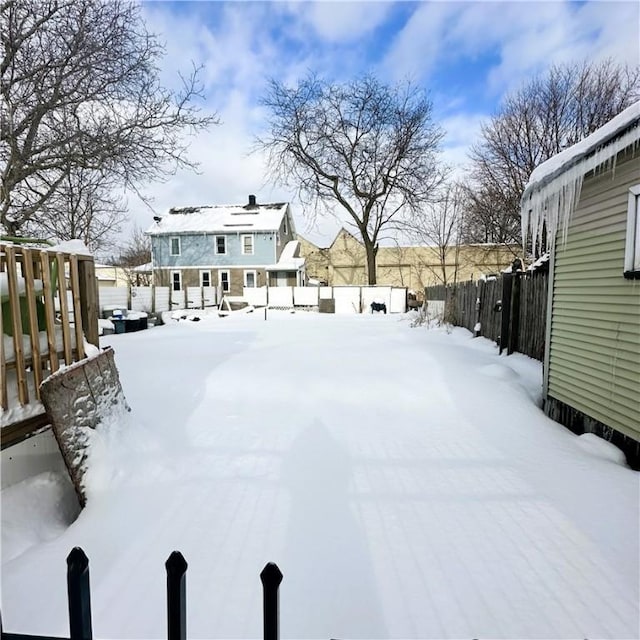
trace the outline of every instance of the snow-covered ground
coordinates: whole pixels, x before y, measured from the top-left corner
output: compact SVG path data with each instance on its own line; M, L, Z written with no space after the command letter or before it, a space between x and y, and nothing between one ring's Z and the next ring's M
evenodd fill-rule
M114 347L131 414L102 428L93 439L88 506L69 527L65 526L75 514L67 483L50 473L2 491L2 618L6 631L60 635L67 633L66 557L73 546L82 545L90 559L94 635L98 638L166 638L164 562L174 548L182 551L189 564L187 579L188 637L194 638L261 636L261 586L258 575L266 561L277 561L284 574L281 596L281 637L456 638L638 638L639 629L639 474L625 467L606 443L592 436L578 437L546 418L539 408L541 366L522 356L499 357L495 346L466 332L410 328L407 317L270 313L268 321L260 312L176 324L103 339Z

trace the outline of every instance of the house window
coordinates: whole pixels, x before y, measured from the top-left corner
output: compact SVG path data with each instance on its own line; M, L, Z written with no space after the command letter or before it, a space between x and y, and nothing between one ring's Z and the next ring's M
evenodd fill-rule
M177 256L181 255L180 237L170 237L170 256Z
M640 279L640 185L636 185L629 188L628 204L626 242L625 251L624 274L625 278L634 279Z
M218 271L219 282L219 286L221 287L223 293L228 293L230 289L230 275L229 271Z
M215 240L216 244L216 248L215 253L218 254L226 254L226 236L216 236Z
M254 235L241 235L242 253L244 255L252 255L254 252Z
M244 271L244 286L249 288L253 288L257 286L256 283L256 271Z
M179 291L182 289L181 272L179 271L171 271L171 285L173 291Z
M283 223L283 233L286 235L288 235L288 220L286 215L285 215Z
M210 287L211 285L211 276L210 271L200 271L200 286L203 287Z

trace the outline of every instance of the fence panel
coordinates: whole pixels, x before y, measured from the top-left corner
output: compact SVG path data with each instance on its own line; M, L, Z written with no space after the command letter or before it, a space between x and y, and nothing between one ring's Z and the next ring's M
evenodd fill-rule
M99 287L99 303L101 316L104 309L128 309L128 302L129 292L127 287Z
M547 298L548 278L546 274L537 274L521 280L519 330L518 340L516 346L516 350L538 360L543 360L545 347Z
M200 287L187 287L187 308L192 309L199 309L203 308L203 298L202 291Z
M262 307L266 306L268 302L267 297L267 286L261 287L243 287L243 296L248 303L256 307Z
M202 287L202 293L203 307L206 308L217 306L218 302L217 289L216 287Z
M293 287L285 286L287 287L270 287L268 293L268 305L271 307L279 307L290 308L294 306L293 301Z
M158 313L166 311L169 311L171 307L170 302L170 287L163 287L155 286L155 307L154 311Z
M333 298L333 288L334 287L330 286L319 287L319 298L322 299L329 299Z
M391 292L392 290L390 286L363 286L361 289L361 308L363 313L371 313L371 304L375 301L384 303L388 312L390 312L391 304Z
M494 341L499 343L501 322L501 315L498 304L501 296L501 280L497 279L482 281L479 288L480 306L480 313L479 320L481 327L481 335Z
M344 286L333 287L333 297L335 301L335 314L348 314L361 313L361 294L360 287Z
M310 287L295 287L293 293L295 306L317 306L319 302L319 294L318 287Z
M545 347L548 273L530 273L526 272L515 275L502 276L493 280L458 283L454 285L436 285L425 289L425 298L431 306L435 301L445 301L444 320L455 325L464 327L473 332L479 322L479 334L496 342L510 351L514 350L539 360L543 360ZM502 299L508 294L509 299Z
M407 309L407 288L403 288L393 287L391 290L389 313L405 313Z
M150 313L153 311L153 288L149 286L143 287L131 287L131 309L134 311Z
M170 288L170 302L171 310L176 310L185 309L187 305L186 296L186 290L182 289L176 290Z

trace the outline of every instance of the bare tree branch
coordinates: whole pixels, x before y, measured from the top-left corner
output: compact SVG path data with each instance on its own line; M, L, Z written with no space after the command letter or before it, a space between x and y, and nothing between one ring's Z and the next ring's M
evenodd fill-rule
M520 222L520 199L530 175L535 167L567 147L579 141L604 124L640 97L640 67L633 68L623 67L610 60L602 62L585 62L553 66L545 75L537 77L506 98L497 114L482 127L480 141L471 148L470 157L472 165L467 187L469 206L464 237L467 242L519 243L521 239Z
M202 115L193 102L201 95L197 67L183 79L183 88L176 93L160 85L158 67L164 51L157 38L146 30L138 4L127 0L10 0L0 4L2 60L0 64L0 222L11 235L18 235L27 228L62 232L61 224L51 219L62 202L69 204L69 187L97 183L92 171L101 181L133 188L142 182L169 176L179 168L194 166L187 156L188 136L216 122L216 116ZM101 195L95 211L104 210L105 200ZM120 215L117 204L111 214Z
M292 89L272 79L262 103L268 110L268 134L256 140L256 148L265 152L271 177L282 184L295 186L302 201L318 211L321 205L327 210L334 204L347 213L361 236L366 252L369 283L375 284L377 245L381 231L401 216L410 216L432 198L445 173L437 155L443 134L432 118L432 106L425 93L408 84L400 87L388 87L369 75L345 84L332 84L309 75Z

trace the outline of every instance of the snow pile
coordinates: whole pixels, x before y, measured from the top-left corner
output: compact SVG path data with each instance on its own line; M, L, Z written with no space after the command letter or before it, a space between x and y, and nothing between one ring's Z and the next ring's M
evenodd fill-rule
M3 625L6 631L64 636L68 631L64 559L74 545L82 546L91 560L93 635L106 638L159 638L166 634L164 561L177 548L189 563L187 587L190 638L260 637L262 626L260 571L267 561L277 562L285 577L280 588L282 637L499 638L620 638L637 636L639 617L639 474L576 446L582 440L546 417L532 399L542 388L541 364L523 356L500 356L495 345L462 329L427 331L388 315L294 314L269 310L267 321L260 313L203 316L201 322L177 322L149 331L105 337L103 342L114 345L120 378L133 411L97 428L91 440L87 507L62 534L51 512L43 511L39 524L19 518L38 498L24 487L14 487L16 500L3 501L3 526L14 523L13 539L2 549ZM29 526L46 533L47 542L10 550Z
M77 517L79 509L73 488L67 476L59 473L49 472L32 477L2 491L1 531L2 549L2 563L8 562L33 546L53 540L61 535Z
M9 284L8 273L3 271L4 272L0 272L0 297L8 299L9 289ZM20 296L25 295L26 289L25 279L18 275L17 280L18 289L16 293ZM43 290L43 281L39 279L34 279L33 282L34 292L37 294L41 294Z
M82 240L76 239L71 239L73 240L64 241L49 248L49 250L59 252L88 256L92 256L92 252L87 247Z
M593 433L584 433L577 437L577 445L584 451L592 455L601 459L606 460L625 467L627 466L625 455L620 449L611 443Z

